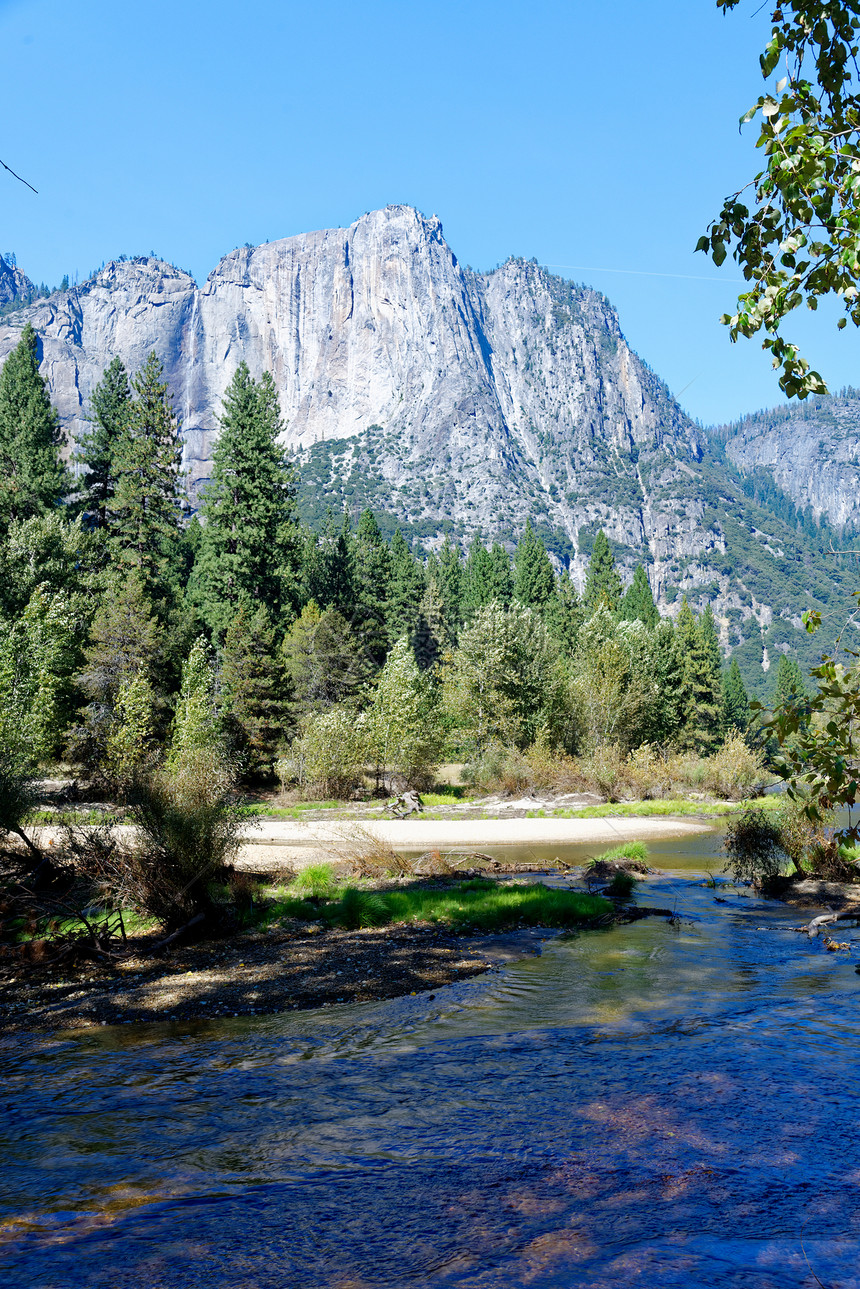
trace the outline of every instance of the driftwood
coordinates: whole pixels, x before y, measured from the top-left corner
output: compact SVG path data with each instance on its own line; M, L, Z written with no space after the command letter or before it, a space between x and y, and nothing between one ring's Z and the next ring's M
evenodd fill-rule
M798 929L806 932L810 938L815 938L822 927L831 923L842 920L851 920L860 921L860 906L819 916L810 921L807 925Z
M174 942L193 927L200 924L205 918L206 914L202 912L197 914L188 922L152 947L148 952L155 953L165 948Z

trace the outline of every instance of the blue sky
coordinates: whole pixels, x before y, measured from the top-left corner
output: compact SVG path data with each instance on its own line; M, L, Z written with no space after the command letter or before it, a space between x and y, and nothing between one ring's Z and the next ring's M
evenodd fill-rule
M759 93L758 53L767 36L769 7L750 0L725 17L711 0L493 0L437 0L433 3L254 0L235 3L152 0L145 6L90 0L0 0L4 108L0 157L40 190L37 197L0 170L0 250L13 250L28 276L55 285L65 272L83 278L106 258L154 251L203 279L222 255L238 245L349 223L366 210L401 201L442 217L446 238L461 261L486 269L513 254L536 258L565 276L597 286L616 305L628 340L695 416L711 424L781 400L769 360L755 341L731 345L718 315L733 306L738 270L728 262L720 272L691 248L725 195L751 178L758 158L751 129L739 135L737 118ZM857 331L837 332L823 310L788 326L833 388L860 381Z

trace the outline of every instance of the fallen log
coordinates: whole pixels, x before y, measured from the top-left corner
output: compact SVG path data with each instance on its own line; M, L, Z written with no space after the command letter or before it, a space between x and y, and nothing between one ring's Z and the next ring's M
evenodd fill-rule
M806 932L810 938L815 938L822 926L841 920L851 920L860 921L860 906L853 908L821 915L813 919L805 926L800 929Z

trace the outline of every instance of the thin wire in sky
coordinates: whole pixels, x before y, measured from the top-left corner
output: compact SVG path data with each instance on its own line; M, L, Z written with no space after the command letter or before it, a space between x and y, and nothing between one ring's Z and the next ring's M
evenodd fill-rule
M744 284L744 279L731 279L712 276L689 275L651 271L610 268L600 268L592 266L582 266L547 263L544 267L554 267L585 272L601 272L631 275L659 277L733 284Z
M0 159L0 165L17 179L30 189L37 195L39 195L37 191L28 181L24 179L13 170L4 162Z

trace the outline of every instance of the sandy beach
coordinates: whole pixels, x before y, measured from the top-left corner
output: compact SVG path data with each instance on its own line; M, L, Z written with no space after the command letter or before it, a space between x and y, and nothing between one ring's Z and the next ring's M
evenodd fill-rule
M283 866L298 867L332 857L369 834L396 851L485 851L503 859L507 847L592 845L603 850L624 841L690 836L711 831L712 824L660 817L609 817L593 819L547 818L532 818L469 820L352 820L299 822L263 820L257 828L247 827L239 861L240 866L255 869Z

